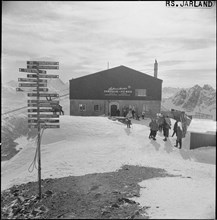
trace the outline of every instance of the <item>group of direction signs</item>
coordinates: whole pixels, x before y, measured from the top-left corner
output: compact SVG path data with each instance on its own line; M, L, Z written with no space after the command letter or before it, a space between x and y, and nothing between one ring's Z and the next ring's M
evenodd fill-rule
M59 115L53 112L53 108L59 104L59 100L51 100L51 97L58 98L60 94L54 93L48 93L47 83L47 79L40 79L43 78L59 78L59 75L47 75L46 71L41 69L54 69L59 70L59 62L41 61L27 61L27 68L19 68L19 72L31 73L27 74L27 78L18 78L19 83L19 87L28 87L33 88L31 92L27 93L27 96L36 98L38 99L34 99L28 100L28 127L31 128L59 128ZM19 88L17 88L17 91L24 91ZM40 99L45 97L47 100ZM47 99L49 96L49 100Z

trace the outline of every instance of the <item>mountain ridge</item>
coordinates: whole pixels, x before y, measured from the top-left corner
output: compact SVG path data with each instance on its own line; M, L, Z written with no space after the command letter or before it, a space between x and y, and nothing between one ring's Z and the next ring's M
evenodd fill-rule
M179 110L183 110L189 112L195 113L197 112L212 115L214 119L216 118L216 114L215 109L216 111L216 90L211 86L207 84L205 84L201 86L197 84L190 88L182 88L173 95L167 98L164 98L162 101L163 106L169 109L172 108L176 108Z

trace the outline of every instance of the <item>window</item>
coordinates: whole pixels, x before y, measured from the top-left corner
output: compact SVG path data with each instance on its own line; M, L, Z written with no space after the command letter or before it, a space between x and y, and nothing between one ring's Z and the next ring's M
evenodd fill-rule
M82 111L86 111L86 104L79 104L79 110Z
M146 96L146 89L135 89L135 96Z
M99 105L94 105L94 111L99 111L100 107L99 109Z

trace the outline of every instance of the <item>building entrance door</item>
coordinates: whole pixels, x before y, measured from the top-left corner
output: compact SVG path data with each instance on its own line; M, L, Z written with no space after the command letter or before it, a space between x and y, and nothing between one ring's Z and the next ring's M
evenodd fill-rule
M117 105L113 104L112 106L111 104L111 116L116 116L117 109Z

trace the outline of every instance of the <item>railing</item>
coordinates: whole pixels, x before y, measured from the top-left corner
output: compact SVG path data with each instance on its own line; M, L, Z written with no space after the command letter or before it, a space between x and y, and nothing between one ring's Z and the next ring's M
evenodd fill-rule
M211 115L199 112L196 112L194 116L193 114L193 118L206 119L213 119L213 116Z

